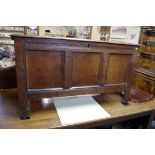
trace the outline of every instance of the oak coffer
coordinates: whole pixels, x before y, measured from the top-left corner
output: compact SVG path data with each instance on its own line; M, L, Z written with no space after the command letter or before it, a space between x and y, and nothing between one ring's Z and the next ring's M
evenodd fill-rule
M130 85L131 77L133 70L133 54L134 48L138 45L118 43L78 39L61 38L39 37L28 36L12 35L12 39L15 41L16 61L17 85L19 93L20 113L20 118L25 119L30 118L30 100L62 96L82 95L87 94L97 94L117 92L123 92L124 96L122 103L127 105L128 99L128 93L130 89Z

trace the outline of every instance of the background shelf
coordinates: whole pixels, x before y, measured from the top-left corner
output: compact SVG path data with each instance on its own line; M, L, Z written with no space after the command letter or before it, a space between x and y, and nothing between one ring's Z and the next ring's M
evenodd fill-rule
M0 26L0 46L4 46L3 47L5 46L12 45L13 47L14 43L15 42L11 42L12 40L10 35L13 34L24 34L25 32L25 27L23 26Z

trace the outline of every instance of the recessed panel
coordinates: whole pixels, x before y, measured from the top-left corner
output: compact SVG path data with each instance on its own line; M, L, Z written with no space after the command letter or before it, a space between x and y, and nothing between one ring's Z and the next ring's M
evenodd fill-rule
M98 85L99 83L99 72L100 58L100 54L96 53L90 53L75 52L77 53L73 53L72 70L72 86L81 86Z
M109 59L108 70L106 82L108 84L114 84L125 83L128 75L129 69L129 65L130 57L131 57L130 55L120 54L111 54Z
M32 89L52 88L58 88L62 87L62 52L47 52L34 51L30 52L27 52L26 60L27 68L27 77L28 87Z

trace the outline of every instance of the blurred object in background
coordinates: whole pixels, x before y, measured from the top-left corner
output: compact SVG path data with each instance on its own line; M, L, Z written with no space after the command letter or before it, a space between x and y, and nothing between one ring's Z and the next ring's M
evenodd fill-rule
M26 34L29 35L35 36L38 35L38 27L36 26L27 26L26 29Z
M107 41L109 41L110 37L110 31L111 27L109 26L101 26L100 29L100 40Z
M9 67L15 65L15 54L14 47L9 45L4 48L0 48L0 68L4 68Z

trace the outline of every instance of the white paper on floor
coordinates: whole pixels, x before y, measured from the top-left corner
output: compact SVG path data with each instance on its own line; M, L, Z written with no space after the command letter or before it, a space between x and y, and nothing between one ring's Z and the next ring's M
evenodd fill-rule
M59 97L53 98L54 103L60 119L62 125L67 126L65 125L70 125L87 122L97 120L104 119L110 117L110 114L105 111L91 96L73 96L69 97Z

